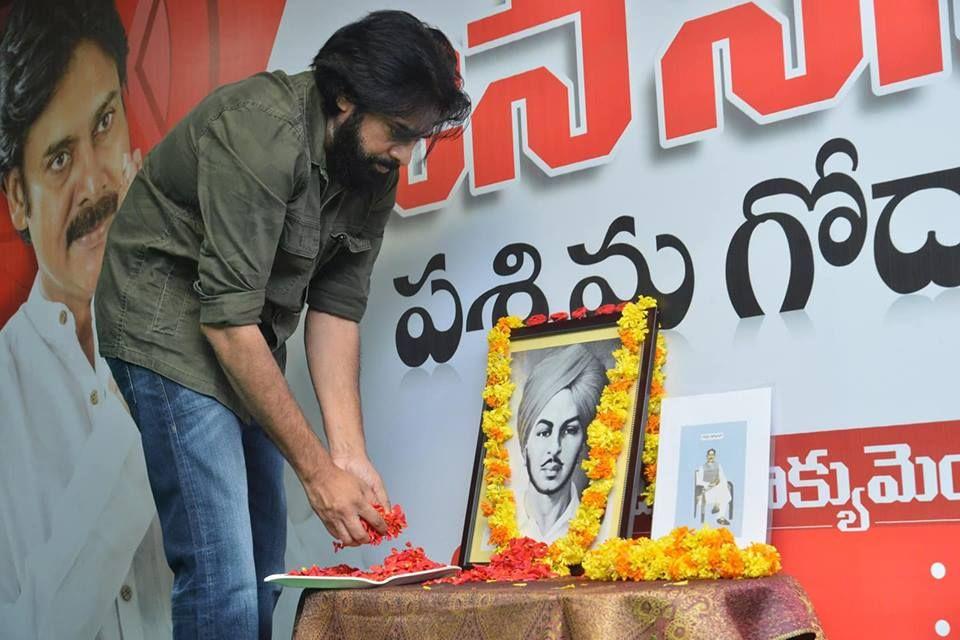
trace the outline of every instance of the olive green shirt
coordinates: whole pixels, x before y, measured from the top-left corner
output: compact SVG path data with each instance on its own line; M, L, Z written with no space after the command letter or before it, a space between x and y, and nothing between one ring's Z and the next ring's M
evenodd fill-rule
M242 399L235 393L200 325L258 325L282 370L285 364L285 342L296 329L303 306L358 322L365 310L372 267L380 248L384 228L395 201L397 171L385 175L381 184L369 192L347 191L329 180L325 167L325 121L321 98L310 72L292 75L272 71L218 89L195 108L151 151L131 186L111 228L95 298L96 325L101 354L143 366L196 391L216 398L246 421L251 417Z

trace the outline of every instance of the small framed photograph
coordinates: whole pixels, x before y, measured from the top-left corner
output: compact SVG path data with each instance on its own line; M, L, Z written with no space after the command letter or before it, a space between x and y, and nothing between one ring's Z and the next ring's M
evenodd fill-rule
M613 351L621 347L617 324L619 313L517 328L510 335L511 381L516 385L509 402L511 438L506 442L510 467L508 486L514 493L519 534L549 544L564 536L580 504L580 497L588 481L581 465L587 455L587 427L594 419L602 390L608 384L607 371L614 366ZM641 456L656 343L656 308L647 313L648 333L640 351L640 372L631 392L632 403L624 429L624 448L617 460L614 480L594 547L614 536L630 536L643 513L649 513L640 497L645 485L641 471ZM480 427L459 559L461 566L488 563L494 549L489 543L489 527L480 507L487 495L483 479L484 433Z
M664 536L679 525L697 529L705 526L729 528L739 545L767 541L771 418L771 388L663 399L661 424L652 533L653 537Z

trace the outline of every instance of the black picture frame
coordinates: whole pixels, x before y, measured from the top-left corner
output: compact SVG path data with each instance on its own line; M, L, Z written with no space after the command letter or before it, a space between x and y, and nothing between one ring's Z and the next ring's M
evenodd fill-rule
M629 456L626 475L621 481L626 483L618 533L621 538L633 537L650 532L651 511L641 498L646 485L642 470L642 454L658 332L658 309L652 308L647 311L648 334L640 350L640 368L633 408L633 428L630 441L621 454ZM462 568L486 563L470 558L470 551L473 545L477 518L482 516L478 510L483 482L484 435L481 426L478 426L478 436L458 559L458 563ZM532 338L589 331L594 329L615 327L620 317L619 313L589 316L581 319L570 319L514 329L511 333L511 343Z

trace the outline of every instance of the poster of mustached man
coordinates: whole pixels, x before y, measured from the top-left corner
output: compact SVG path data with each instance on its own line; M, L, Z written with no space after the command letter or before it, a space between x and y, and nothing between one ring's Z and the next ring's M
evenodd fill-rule
M26 300L0 329L0 523L0 627L5 638L169 638L171 634L170 590L173 577L164 559L161 536L145 466L139 432L98 349L91 304L102 262L106 235L141 161L141 153L131 147L124 102L128 41L114 0L17 0L6 5L0 56L0 172L9 218L20 242L35 256L37 271Z

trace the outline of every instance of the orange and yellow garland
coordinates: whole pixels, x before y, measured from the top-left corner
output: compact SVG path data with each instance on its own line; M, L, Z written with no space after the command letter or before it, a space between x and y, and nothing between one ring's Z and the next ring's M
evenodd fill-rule
M738 549L728 529L691 531L681 527L660 540L612 538L593 551L587 551L597 537L615 473L616 463L625 443L623 431L633 401L630 393L639 376L641 348L647 336L647 312L657 304L653 298L643 297L625 306L617 323L621 346L613 352L615 366L607 372L608 382L601 394L595 418L587 428L588 455L581 465L590 481L581 496L581 502L565 536L551 544L545 561L557 575L569 575L569 566L582 563L587 576L594 579L683 579L697 577L755 577L776 573L780 567L779 553L768 545L753 545L745 550ZM511 380L510 331L525 325L518 317L502 317L488 334L487 380L483 395L487 408L483 413L485 497L479 505L490 530L490 543L501 553L512 539L519 537L514 493L508 486L511 470L506 442L513 436L509 403L516 385ZM642 460L648 485L643 498L652 506L654 498L661 404L664 392L665 339L658 333L649 400Z
M632 402L631 391L638 378L640 367L640 350L647 336L647 311L657 305L653 298L641 297L638 301L625 306L617 323L621 346L613 352L615 364L607 373L608 383L601 394L595 418L587 428L588 455L581 465L590 481L582 494L578 510L568 527L567 535L550 545L548 557L551 567L559 574L568 574L568 566L579 564L598 533L608 496L612 488L616 464L624 444L623 428L628 420ZM516 386L511 381L510 333L524 324L517 317L506 317L499 320L488 336L489 344L486 387L482 396L488 408L483 413L482 428L485 435L484 479L486 494L480 508L490 528L490 543L501 551L511 539L518 536L515 497L507 485L510 474L509 454L505 444L511 437L509 401ZM663 393L663 365L665 361L665 342L658 338L647 420L658 424L660 405Z
M707 527L697 530L680 527L656 541L648 538L629 539L613 538L586 553L582 563L585 575L592 580L671 580L752 578L773 575L781 569L780 555L775 548L767 544L755 543L744 549L738 547L729 529Z

